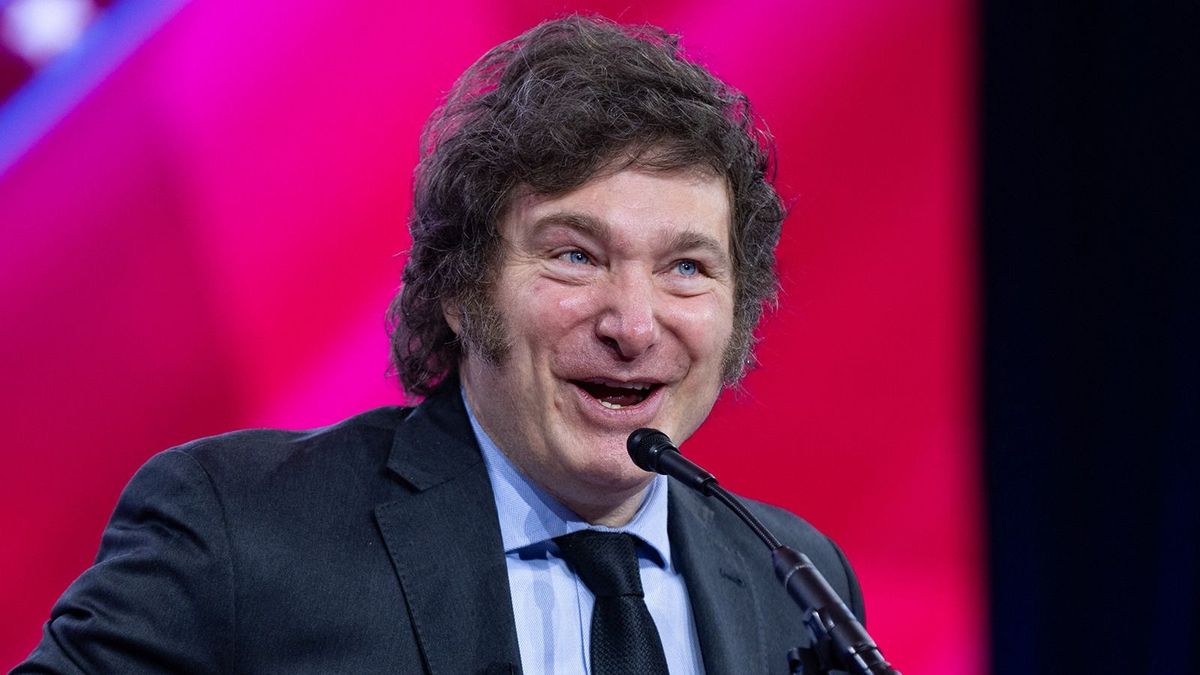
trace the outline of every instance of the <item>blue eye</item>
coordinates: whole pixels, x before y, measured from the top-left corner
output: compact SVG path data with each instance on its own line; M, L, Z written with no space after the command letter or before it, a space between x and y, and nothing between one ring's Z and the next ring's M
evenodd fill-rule
M560 259L573 264L590 264L591 262L590 257L582 251L578 250L572 250L564 253L559 256Z
M682 260L676 263L676 271L683 276L693 276L699 273L699 266L695 261L689 260Z

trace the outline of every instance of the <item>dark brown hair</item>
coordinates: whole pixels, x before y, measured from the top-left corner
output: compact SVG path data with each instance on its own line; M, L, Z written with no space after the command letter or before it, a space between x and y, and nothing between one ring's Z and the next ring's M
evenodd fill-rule
M464 346L494 360L502 357L505 343L501 313L490 303L490 287L500 254L497 225L515 190L554 196L577 188L601 171L633 165L650 170L705 168L726 180L732 200L731 238L735 285L734 332L723 363L726 383L738 382L749 360L753 332L765 305L775 301L774 251L785 211L767 176L771 165L771 144L744 96L683 56L676 37L652 26L627 27L598 18L574 16L542 24L488 52L463 74L423 129L410 224L412 247L403 275L403 285L389 309L393 365L406 392L427 396L457 370ZM462 316L461 341L444 320L443 302L454 302Z

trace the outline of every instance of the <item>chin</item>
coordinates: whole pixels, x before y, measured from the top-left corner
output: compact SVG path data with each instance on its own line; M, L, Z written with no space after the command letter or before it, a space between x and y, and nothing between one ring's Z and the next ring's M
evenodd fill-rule
M607 487L614 490L624 490L643 486L651 479L653 475L637 467L629 456L626 447L626 435L621 435L620 439L613 437L591 440L586 447L596 448L585 456L576 468L577 474L590 484Z

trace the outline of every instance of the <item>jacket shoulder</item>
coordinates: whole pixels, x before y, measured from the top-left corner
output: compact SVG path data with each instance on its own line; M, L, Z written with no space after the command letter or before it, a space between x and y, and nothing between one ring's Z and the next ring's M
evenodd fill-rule
M358 464L381 466L390 452L396 431L413 409L399 406L386 406L367 411L328 426L308 430L258 429L239 430L199 439L165 450L162 455L182 454L192 458L214 481L261 476L305 468L317 468L322 465L348 467Z

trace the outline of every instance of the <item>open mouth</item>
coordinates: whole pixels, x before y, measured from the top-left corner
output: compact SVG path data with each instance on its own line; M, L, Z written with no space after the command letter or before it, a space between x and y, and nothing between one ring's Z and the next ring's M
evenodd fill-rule
M658 383L644 382L619 383L608 381L573 381L572 383L583 390L598 401L604 407L615 410L639 405L655 392L662 385Z

